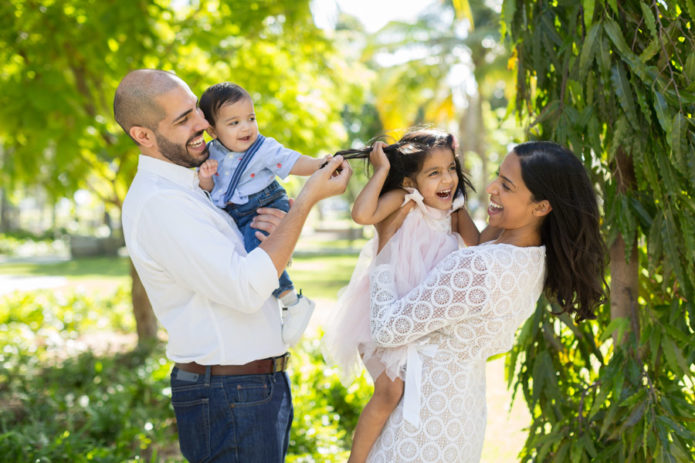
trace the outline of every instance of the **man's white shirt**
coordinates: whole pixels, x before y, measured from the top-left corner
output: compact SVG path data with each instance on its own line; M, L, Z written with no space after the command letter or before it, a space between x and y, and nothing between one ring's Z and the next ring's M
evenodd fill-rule
M196 362L202 364L244 364L253 360L281 355L288 350L281 337L281 323L278 303L271 293L279 285L277 272L268 254L259 247L247 254L244 248L242 235L229 215L212 204L208 193L199 188L196 171L140 154L137 173L125 198L122 215L125 242L132 260L145 288L158 320L168 332L167 357L176 362Z

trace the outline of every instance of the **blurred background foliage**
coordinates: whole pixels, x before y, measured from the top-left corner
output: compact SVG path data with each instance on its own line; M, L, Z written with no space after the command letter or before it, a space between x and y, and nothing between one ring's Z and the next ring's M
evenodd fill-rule
M130 69L157 68L175 71L199 95L211 84L227 80L242 84L255 99L260 131L301 152L317 157L381 137L397 138L412 125L434 126L457 134L464 163L479 191L467 204L476 219L484 221L487 199L484 188L498 162L513 144L532 138L550 139L572 147L590 171L603 205L605 235L610 246L611 299L599 310L598 320L577 325L570 319L552 316L545 300L523 328L507 363L509 385L522 393L532 417L525 446L518 458L524 461L694 461L695 428L695 320L695 204L693 200L695 176L693 1L445 0L423 1L420 15L371 30L334 0L2 0L0 8L0 258L69 256L83 234L107 241L96 249L112 254L120 247L120 207L137 164L137 148L113 121L111 104L117 83ZM129 260L115 256L45 265L39 261L0 263L0 275L66 276L67 290L11 293L0 300L0 453L6 461L176 461L175 423L168 402L168 362L164 357L159 330ZM288 461L344 461L357 415L371 391L364 377L346 390L324 367L314 338L296 348L293 375L296 415ZM321 242L295 271L318 296L331 298L348 279L360 241ZM343 199L321 204L309 226L314 230L350 229L348 206L368 177L363 164L356 163L353 180ZM100 351L84 337L92 332L137 333L144 349ZM296 193L303 180L291 179L285 186ZM97 275L101 282L82 289L81 282ZM343 249L331 255L325 246Z

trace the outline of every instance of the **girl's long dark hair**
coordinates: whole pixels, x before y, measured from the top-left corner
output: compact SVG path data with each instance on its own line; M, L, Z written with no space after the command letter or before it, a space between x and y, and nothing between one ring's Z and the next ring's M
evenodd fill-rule
M427 129L410 131L397 142L383 147L390 164L390 169L379 196L387 192L398 188L402 188L405 178L413 178L421 169L427 154L431 151L439 148L450 149L454 155L458 183L456 193L461 192L467 200L468 191L475 191L470 180L463 172L458 158L456 154L455 139L452 134L437 130ZM373 146L368 146L360 149L350 149L337 152L335 155L340 155L347 159L368 159Z
M604 272L606 260L606 248L599 229L599 212L596 195L583 165L572 152L552 142L527 142L515 147L513 151L520 159L522 178L536 201L548 200L553 210L545 217L541 229L541 239L546 248L546 262L547 266L545 286L546 295L560 306L562 313L576 314L576 321L595 318L594 308L604 301L606 294Z

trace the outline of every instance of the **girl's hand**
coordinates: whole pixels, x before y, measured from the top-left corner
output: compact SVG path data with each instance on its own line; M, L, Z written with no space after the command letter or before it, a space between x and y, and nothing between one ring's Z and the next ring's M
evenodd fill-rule
M208 159L200 166L198 174L199 178L208 179L217 173L218 162L213 159Z
M373 144L372 150L370 154L370 161L374 167L375 171L382 170L388 171L390 168L390 163L383 149L386 145L383 141L378 141Z

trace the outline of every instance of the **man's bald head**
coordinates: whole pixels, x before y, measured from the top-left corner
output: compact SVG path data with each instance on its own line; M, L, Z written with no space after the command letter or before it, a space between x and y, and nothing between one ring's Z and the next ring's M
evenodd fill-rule
M155 131L158 124L165 116L165 111L157 101L157 97L179 86L188 87L181 79L174 74L166 71L146 69L141 69L130 72L122 79L115 93L114 102L114 117L117 122L130 137L130 129L134 126L141 126Z

